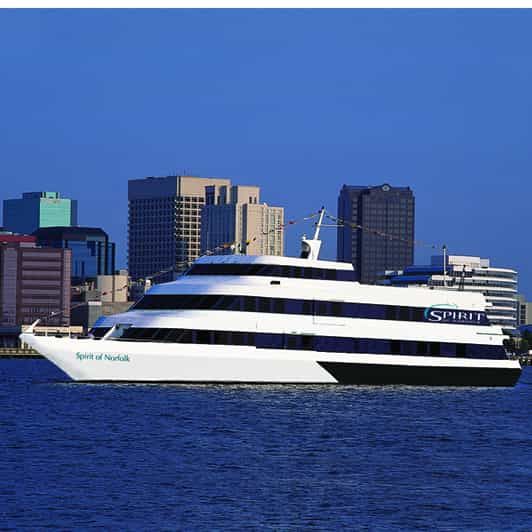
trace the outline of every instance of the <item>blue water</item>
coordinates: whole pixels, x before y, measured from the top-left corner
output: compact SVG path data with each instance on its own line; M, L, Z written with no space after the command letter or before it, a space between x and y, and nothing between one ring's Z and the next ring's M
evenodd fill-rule
M436 389L412 387L359 387L92 385L71 383L46 360L0 360L0 528L41 530L45 528L128 530L330 530L341 529L370 530L532 530L532 368L526 368L518 385L511 389Z

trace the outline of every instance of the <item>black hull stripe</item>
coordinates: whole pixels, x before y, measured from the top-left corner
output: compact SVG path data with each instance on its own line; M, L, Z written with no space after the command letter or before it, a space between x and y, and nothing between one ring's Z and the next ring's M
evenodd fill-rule
M333 362L318 362L320 366L333 376L341 384L360 384L379 385L392 384L442 386L514 386L520 377L521 369L515 368L489 368L414 366L388 365Z

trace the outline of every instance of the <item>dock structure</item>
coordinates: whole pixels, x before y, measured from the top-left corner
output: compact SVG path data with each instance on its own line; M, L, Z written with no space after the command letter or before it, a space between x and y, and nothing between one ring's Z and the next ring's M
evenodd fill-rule
M0 347L0 358L22 358L26 359L37 358L44 358L32 348L26 348L16 347L14 348Z

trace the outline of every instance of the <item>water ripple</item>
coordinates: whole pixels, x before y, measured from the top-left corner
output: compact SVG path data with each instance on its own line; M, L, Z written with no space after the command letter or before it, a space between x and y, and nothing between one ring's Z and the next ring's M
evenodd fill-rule
M532 368L527 368L515 389L473 389L394 387L155 385L91 385L70 383L46 360L1 360L0 365L0 428L3 437L0 458L0 523L4 529L38 529L243 530L321 530L344 529L371 530L526 530L532 529L532 431L528 413L532 398Z

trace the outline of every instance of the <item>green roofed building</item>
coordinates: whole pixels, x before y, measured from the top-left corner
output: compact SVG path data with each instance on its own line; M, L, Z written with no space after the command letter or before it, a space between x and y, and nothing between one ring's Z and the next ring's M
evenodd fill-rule
M4 230L15 233L26 234L30 234L38 229L46 227L67 226L76 226L78 222L77 219L77 200L61 198L59 192L30 192L22 194L22 198L4 200L3 205L3 224Z

